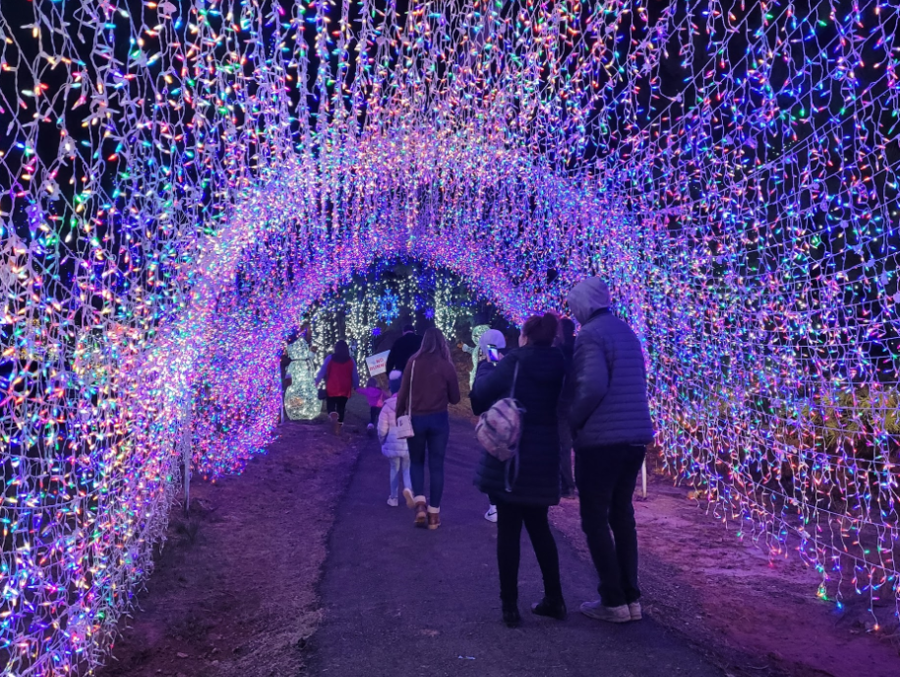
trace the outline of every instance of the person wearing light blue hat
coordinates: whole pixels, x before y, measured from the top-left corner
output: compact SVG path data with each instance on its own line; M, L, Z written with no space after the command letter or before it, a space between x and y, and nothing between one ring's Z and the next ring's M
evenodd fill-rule
M479 358L474 371L475 375L472 384L485 374L493 370L503 354L498 351L506 349L506 340L503 333L495 329L488 329L479 337ZM497 505L490 504L484 516L487 521L497 523ZM491 348L496 349L495 353Z

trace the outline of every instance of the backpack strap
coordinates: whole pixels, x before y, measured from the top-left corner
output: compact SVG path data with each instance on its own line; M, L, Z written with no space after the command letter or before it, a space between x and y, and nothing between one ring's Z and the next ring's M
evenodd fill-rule
M511 458L504 463L504 478L505 490L508 494L512 492L512 488L517 479L519 470L519 453L518 449L521 439L521 429L519 438L516 442L515 451ZM523 412L518 408L518 404L515 398L515 392L520 361L516 360L514 372L514 376L510 394L510 398L518 410L518 414L520 418L520 426L522 422L521 419Z
M514 375L510 393L510 398L514 400L515 398L515 392L519 367L519 362L517 358L514 370Z
M415 360L412 360L411 371L410 384L408 394L408 408L407 415L411 417L412 399L412 390L414 378L415 364Z
M516 482L519 470L519 456L518 451L508 460L504 464L504 478L505 490L508 494L512 492L512 488L515 483Z

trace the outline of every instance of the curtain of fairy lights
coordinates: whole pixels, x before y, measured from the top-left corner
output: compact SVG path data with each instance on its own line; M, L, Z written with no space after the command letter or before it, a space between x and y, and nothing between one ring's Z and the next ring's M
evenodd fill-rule
M717 516L741 520L742 532L778 555L793 553L821 572L823 598L859 593L871 602L897 598L898 406L898 203L900 51L897 1L604 0L597 2L333 0L62 0L3 3L0 13L0 283L3 292L0 391L3 462L0 651L6 675L46 675L88 671L102 660L134 590L146 578L180 479L179 444L190 441L197 463L213 458L220 471L235 471L269 439L280 410L279 354L304 311L380 258L403 256L452 271L516 322L535 309L560 308L567 288L584 274L601 273L611 280L618 308L645 340L659 444L670 472L700 489Z

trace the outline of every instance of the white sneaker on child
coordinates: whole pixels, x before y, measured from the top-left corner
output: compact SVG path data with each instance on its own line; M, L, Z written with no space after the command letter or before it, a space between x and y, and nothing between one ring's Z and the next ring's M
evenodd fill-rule
M389 497L387 500L387 504L392 507L398 507L399 503L398 499L393 497Z
M487 512L485 513L484 518L488 521L493 523L497 523L497 509L495 505L491 504Z
M413 509L415 506L415 499L413 494L410 488L404 488L402 492L408 508Z

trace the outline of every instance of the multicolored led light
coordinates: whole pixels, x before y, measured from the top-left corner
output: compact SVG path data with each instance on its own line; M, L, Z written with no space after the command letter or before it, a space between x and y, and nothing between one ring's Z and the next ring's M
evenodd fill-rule
M584 275L603 274L612 285L618 309L645 341L658 441L671 473L703 490L717 515L743 520L745 534L765 544L774 557L794 552L822 573L821 595L836 599L853 590L871 600L898 597L898 432L900 185L900 4L895 0L792 0L577 1L437 0L404 5L378 0L60 0L4 4L0 17L0 288L2 292L0 391L3 465L0 648L8 675L54 675L88 671L100 663L134 591L146 577L181 480L181 446L189 441L197 467L235 472L268 441L281 409L278 357L303 314L381 258L404 257L451 270L517 323L534 310L563 309L566 290Z

